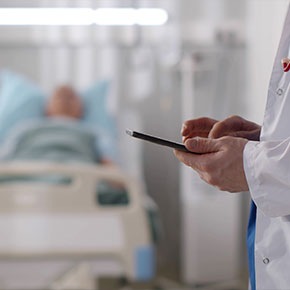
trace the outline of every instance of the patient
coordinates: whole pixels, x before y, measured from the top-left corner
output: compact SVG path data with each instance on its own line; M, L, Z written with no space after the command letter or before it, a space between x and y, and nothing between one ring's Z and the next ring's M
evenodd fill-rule
M81 121L83 113L83 107L81 99L71 87L67 86L59 86L53 93L47 102L45 118L25 124L16 130L15 134L10 137L9 148L9 152L3 155L0 159L4 160L49 161L60 163L84 163L86 164L97 163L105 165L114 165L115 163L106 153L102 148L99 141L105 138L105 132L101 130L98 134L94 131L89 130ZM104 180L98 183L98 199L99 203L104 205L119 204L128 204L128 196L122 183L113 181L106 181ZM51 183L62 183L67 181L61 176L52 177L47 176L40 180ZM25 180L23 176L15 178L9 178L8 181ZM40 177L29 177L28 181L39 181ZM0 183L7 180L7 178L0 178Z
M92 129L86 126L82 119L84 111L81 99L71 87L67 86L59 86L53 93L49 99L45 108L46 114L45 118L25 122L19 126L9 137L8 154L2 154L1 160L35 160L71 163L89 163L114 164L114 160L110 155L108 148L113 141L105 130L96 126Z
M79 119L82 117L83 111L82 104L80 100L80 99L72 88L68 86L59 86L54 92L50 98L48 102L46 111L48 116L52 117L57 116L62 116L72 118Z
M55 117L63 117L75 119L80 119L83 114L83 107L80 98L77 94L73 89L73 88L69 86L64 85L55 89L47 104L46 112L47 116L52 118ZM114 164L111 160L103 156L99 161L99 162L103 164L110 165Z

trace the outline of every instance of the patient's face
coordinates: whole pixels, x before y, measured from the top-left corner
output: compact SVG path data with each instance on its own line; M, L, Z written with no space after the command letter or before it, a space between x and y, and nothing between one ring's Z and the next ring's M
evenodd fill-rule
M80 119L82 115L82 105L80 99L72 88L68 86L62 86L58 88L57 88L52 95L49 100L47 107L47 112L48 116L62 116Z

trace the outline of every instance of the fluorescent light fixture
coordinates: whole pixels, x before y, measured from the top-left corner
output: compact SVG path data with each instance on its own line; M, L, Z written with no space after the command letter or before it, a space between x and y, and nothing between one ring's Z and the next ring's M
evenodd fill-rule
M94 10L87 8L0 8L0 25L90 25L94 23Z
M168 14L167 13L164 9L156 8L143 8L141 9L137 9L136 12L136 24L141 25L163 25L167 22L168 18Z
M100 8L95 11L95 23L99 25L135 25L136 23L136 9L130 8Z
M127 8L100 8L95 11L95 23L99 25L162 25L166 23L168 19L168 15L166 11L162 9L158 8L143 8L139 9Z
M143 8L139 9L129 8L102 8L94 10L89 8L0 8L0 25L90 25L94 24L101 25L124 25L128 26L135 25L162 25L166 23L168 19L168 15L165 10L158 8Z

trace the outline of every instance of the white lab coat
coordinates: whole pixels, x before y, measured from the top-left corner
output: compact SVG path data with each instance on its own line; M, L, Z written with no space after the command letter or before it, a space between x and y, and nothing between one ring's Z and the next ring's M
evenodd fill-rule
M267 290L290 289L290 72L284 73L282 68L281 59L285 57L290 57L289 53L290 43L290 10L289 8L286 18L282 35L273 70L268 92L268 98L261 135L261 141L257 142L249 141L245 147L244 154L244 168L251 195L257 207L255 250L256 290Z

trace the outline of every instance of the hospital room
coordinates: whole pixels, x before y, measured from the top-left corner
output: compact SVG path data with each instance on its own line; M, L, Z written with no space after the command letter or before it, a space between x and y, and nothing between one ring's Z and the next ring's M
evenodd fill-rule
M274 108L286 91L287 73L290 67L289 49L275 60L289 1L285 0L0 0L0 290L236 290L257 289L268 289L290 289L289 270L284 281L279 267L285 267L284 244L278 254L271 240L263 241L262 237L267 236L265 227L275 223L278 235L280 225L285 236L287 215L282 186L275 190L278 181L285 186L284 175L272 177L266 167L277 174L283 170L276 164L288 155L274 156L277 150L287 150L285 143L271 147L270 134L280 141L278 123L286 120L282 109ZM276 192L282 201L279 208L273 196L268 198L267 187ZM272 89L281 73L280 90ZM268 199L274 204L272 214ZM280 120L273 118L272 108ZM275 94L275 101L269 98Z

